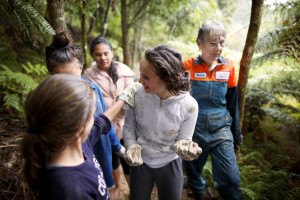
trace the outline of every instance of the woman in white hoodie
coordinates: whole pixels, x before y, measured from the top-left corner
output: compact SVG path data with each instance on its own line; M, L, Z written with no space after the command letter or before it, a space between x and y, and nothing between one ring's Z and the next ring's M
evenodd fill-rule
M195 99L189 94L190 86L190 80L188 72L185 72L180 53L169 46L164 45L160 45L146 51L144 56L140 62L140 78L139 82L142 84L135 94L134 109L125 111L125 123L123 129L123 136L128 156L132 159L135 166L130 168L130 191L132 200L150 200L153 187L155 182L158 190L158 195L160 200L177 200L181 199L183 183L182 161L180 157L187 160L191 160L197 158L202 151L197 144L192 142L192 136L194 131L198 110L198 105Z

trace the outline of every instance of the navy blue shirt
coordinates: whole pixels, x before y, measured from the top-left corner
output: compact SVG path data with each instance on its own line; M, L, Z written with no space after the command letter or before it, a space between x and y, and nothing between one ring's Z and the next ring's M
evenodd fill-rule
M85 159L84 163L77 166L68 167L62 166L51 166L41 171L37 187L40 199L47 200L53 199L58 200L69 200L88 200L90 199L105 200L109 199L109 195L106 184L104 178L103 172L101 167L94 155L92 148L95 143L99 140L101 133L106 135L111 128L111 122L105 115L101 115L95 118L95 121L91 131L86 141L82 145L82 149Z

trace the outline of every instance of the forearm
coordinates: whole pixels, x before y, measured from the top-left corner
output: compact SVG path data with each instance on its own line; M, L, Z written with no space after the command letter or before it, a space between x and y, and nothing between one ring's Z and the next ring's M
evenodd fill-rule
M125 104L125 101L121 99L116 102L109 108L103 113L107 118L109 118L110 121L113 121L114 119L118 114L121 110L123 105Z
M113 124L111 124L112 126L111 130L108 133L109 138L111 146L112 151L115 152L116 152L120 151L121 147L120 141L117 136L115 130L113 126Z

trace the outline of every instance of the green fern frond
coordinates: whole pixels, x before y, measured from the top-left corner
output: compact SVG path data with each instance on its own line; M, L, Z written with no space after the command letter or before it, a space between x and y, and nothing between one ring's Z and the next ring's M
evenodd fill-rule
M28 75L34 76L38 75L36 76L41 76L41 77L43 80L45 76L48 75L48 71L45 65L38 64L34 65L32 63L28 62L26 64L22 64L22 68L25 70Z
M256 50L255 50L257 53L260 52L266 53L271 52L276 52L280 49L283 53L284 51L282 50L290 50L291 48L295 50L299 49L299 37L300 23L292 26L287 27L277 28L267 33L260 38L259 39L256 46Z
M40 31L44 33L49 36L55 35L55 31L53 29L45 19L27 2L22 0L3 0L1 4L0 5L0 10L5 21L10 24L14 26L17 25L25 29L28 35L30 35L29 32L29 27L34 28L38 31Z
M0 106L1 109L7 110L11 110L11 108L13 108L19 111L19 115L23 115L23 107L25 100L26 95L37 86L38 82L33 79L30 75L19 72L13 72L11 69L4 65L0 65L0 78L1 82L0 86L1 90L0 94L0 98L2 98L4 102L4 104Z
M266 114L270 116L276 121L278 121L282 123L287 125L292 124L298 123L297 122L297 121L294 117L290 116L288 112L284 111L274 108L270 108L262 107L262 109Z
M3 97L4 102L5 102L3 106L5 106L7 110L10 107L12 107L19 111L20 112L24 111L23 110L22 106L20 106L20 97L16 94L10 94L7 92L4 93L4 99Z
M243 199L247 199L249 198L250 200L254 200L258 199L259 194L258 194L254 191L248 188L241 187L242 189L242 191Z
M300 30L300 24L299 20L300 16L299 12L300 6L299 2L295 1L291 1L293 2L289 2L281 4L275 4L277 7L274 12L278 12L284 17L283 22L283 26L270 31L258 39L255 51L258 53L263 53L263 57L256 58L252 64L255 65L261 65L264 61L269 60L273 60L281 58L285 60L289 58L296 60L298 60L300 55L300 38L299 34Z
M275 3L275 8L274 12L276 12L281 13L281 14L284 18L284 19L289 21L294 22L298 20L300 16L299 9L300 11L300 2L296 0L294 1L289 1L285 3Z
M276 28L270 31L264 35L259 38L257 42L255 50L257 53L266 51L266 49L273 48L274 48L274 44L277 44L279 40L281 35L287 30L287 27L282 27L284 28Z
M282 49L278 49L276 50L270 51L258 57L254 58L251 62L251 68L255 69L256 67L261 65L269 61L274 62L274 61L278 61L278 59L281 59L285 57L280 57L281 53L282 55L283 50Z

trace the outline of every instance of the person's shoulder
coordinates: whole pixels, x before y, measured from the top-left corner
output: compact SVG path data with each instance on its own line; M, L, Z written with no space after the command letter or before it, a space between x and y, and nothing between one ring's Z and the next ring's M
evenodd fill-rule
M142 84L138 84L138 88L135 95L139 95L139 96L143 95L142 96L146 94L145 92Z
M182 100L183 104L184 104L189 107L198 106L198 104L196 100L195 101L194 97L191 96L189 92L186 92L180 95L182 95Z
M116 61L114 61L116 67L118 71L118 75L121 76L130 76L134 77L135 75L135 74L132 70L131 68L130 68L126 65L120 62Z
M101 91L98 85L95 83L86 78L87 77L81 76L81 78L90 84L90 85L93 89L94 90Z
M198 113L198 104L196 100L191 96L189 92L187 92L185 97L184 100L184 112L188 114L189 115L191 115L196 116Z
M75 177L69 175L74 174L76 176L76 170L72 169L75 167L56 167L51 169L45 170L44 174L46 178L46 179L59 181L59 183L65 183L63 182L73 181L73 180Z
M96 62L92 62L91 66L90 66L84 70L84 71L83 75L87 77L89 77L95 74L94 72L97 68L97 66Z
M184 68L187 70L191 70L192 69L194 65L195 59L194 57L187 59L183 61L184 65Z
M194 62L195 58L196 57L193 57L189 58L183 61L186 62Z
M221 62L225 64L225 65L234 66L234 63L230 58L221 56L220 57Z
M193 64L195 59L195 57L190 57L192 58L189 58L183 61L185 65L188 64Z

